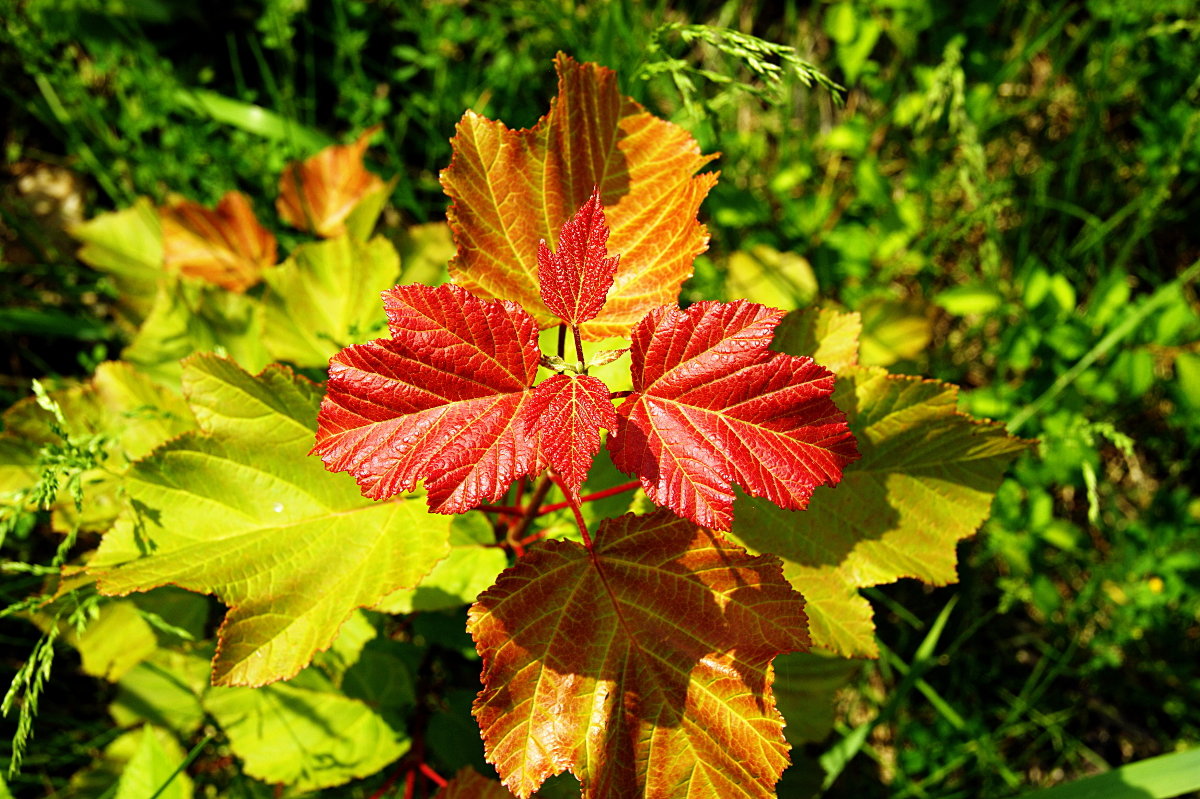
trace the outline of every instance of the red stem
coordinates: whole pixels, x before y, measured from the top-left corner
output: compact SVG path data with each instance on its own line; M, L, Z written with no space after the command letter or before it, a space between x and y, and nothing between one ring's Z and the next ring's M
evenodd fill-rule
M413 799L415 788L415 771L409 770L406 775L404 795L404 799Z
M444 788L447 784L447 780L438 774L429 766L424 762L420 762L419 769L423 775L433 782L440 788Z
M571 328L574 336L574 341L577 359L582 369L585 363L583 347L580 330L578 326L572 324Z
M640 480L635 480L580 497L580 504L601 499L631 490L636 490L641 484ZM570 502L565 501L542 506L538 511L538 515L545 515L571 506Z
M621 399L625 398L629 396L633 393L631 390L623 390L623 391L610 392L610 400Z
M551 471L550 473L553 477L555 483L567 498L569 506L573 512L585 546L589 551L593 551L593 544L582 515L579 502L573 500L571 493L558 476Z
M529 503L523 507L515 520L511 523L505 540L514 550L519 557L523 552L520 542L525 536L538 514L537 512L550 489L552 482L548 475L544 474L537 483L529 499Z
M482 504L475 507L475 510L491 513L506 514L520 517L527 510L523 507L517 506Z

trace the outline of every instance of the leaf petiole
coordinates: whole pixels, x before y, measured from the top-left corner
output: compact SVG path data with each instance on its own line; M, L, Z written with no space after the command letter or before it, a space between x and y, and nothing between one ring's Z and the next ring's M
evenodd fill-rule
M541 477L529 498L529 503L520 509L521 515L510 525L505 541L519 553L521 549L521 541L526 535L538 513L540 507L553 483L549 474L545 473Z
M581 534L585 546L590 552L593 551L593 543L587 529L587 527L581 511L580 502L573 499L572 494L568 488L558 475L551 472L547 473L553 475L553 480L560 490L567 498L568 505L574 514L576 522Z
M581 505L587 502L599 500L628 491L635 490L641 486L640 480L632 480L606 489L582 496L579 501ZM544 515L571 507L571 503L567 501L542 506L538 511L538 515Z
M571 325L571 329L573 334L577 361L577 369L579 374L586 374L588 368L585 360L583 347L580 330L577 325Z

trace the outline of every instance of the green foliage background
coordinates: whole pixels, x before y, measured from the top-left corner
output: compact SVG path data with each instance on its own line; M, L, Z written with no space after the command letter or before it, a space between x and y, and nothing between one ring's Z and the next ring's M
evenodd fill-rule
M209 204L230 188L247 192L267 225L283 164L381 122L386 133L371 151L371 169L398 179L384 233L443 216L446 202L437 180L456 121L467 107L515 127L533 124L554 92L551 58L558 50L617 69L624 92L693 131L706 151L720 151L721 181L701 210L714 238L684 299L751 297L780 306L833 305L863 314L865 358L897 372L931 375L963 386L963 408L1040 442L1013 467L982 534L961 546L961 584L934 590L907 583L867 592L878 608L883 658L864 665L839 695L833 735L798 749L779 795L886 796L1006 796L1194 745L1200 734L1200 487L1194 474L1200 438L1200 320L1192 265L1200 256L1193 222L1200 212L1200 23L1190 2L847 0L820 3L451 2L270 0L211 4L187 0L0 0L0 84L6 172L0 192L0 338L6 356L0 388L4 407L28 394L31 378L84 376L121 348L110 283L77 261L62 222L176 192ZM113 689L75 670L65 649L42 703L33 749L10 787L17 796L69 795L68 780L117 737L105 710ZM32 516L21 518L2 543L8 562L47 563L56 545ZM198 780L214 795L259 796L270 792L214 752ZM0 619L0 683L23 664L39 635L32 624ZM417 633L462 644L458 617L429 612ZM9 572L0 585L0 604L15 603L35 590L41 575ZM794 48L797 61L724 32L725 28ZM366 797L379 787L383 773L329 794ZM49 164L70 189L25 178ZM154 761L157 744L146 734L128 755ZM828 74L844 92L816 84L805 62Z

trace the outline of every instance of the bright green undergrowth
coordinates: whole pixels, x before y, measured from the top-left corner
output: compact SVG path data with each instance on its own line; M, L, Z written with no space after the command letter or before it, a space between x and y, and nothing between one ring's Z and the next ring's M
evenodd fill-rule
M983 535L961 547L960 585L935 591L905 584L869 592L880 612L881 660L863 665L840 693L831 736L814 729L781 783L780 794L928 796L1006 796L1187 747L1200 738L1200 591L1200 493L1190 469L1200 446L1200 353L1191 220L1196 218L1200 169L1200 30L1188 3L836 2L814 6L521 2L498 4L364 2L232 4L216 15L187 2L0 2L0 65L8 98L6 152L8 163L53 162L84 176L88 207L111 208L174 191L210 203L231 187L248 192L267 221L282 164L381 121L386 126L371 167L397 181L385 233L444 213L437 171L449 161L448 135L465 107L518 124L532 124L551 91L546 66L556 49L618 69L625 91L695 132L705 151L721 150L722 179L703 209L715 242L686 290L687 298L744 297L783 307L832 304L863 314L864 360L961 384L963 408L1040 442L1011 469ZM22 771L10 780L15 795L102 795L122 772L162 784L186 760L198 791L229 796L270 795L250 770L230 765L228 744L211 724L234 704L182 705L158 726L178 734L125 733L111 722L139 691L160 692L197 680L194 662L182 658L136 671L134 689L80 673L70 622L128 613L154 641L188 632L203 650L205 610L173 597L114 611L81 594L53 607L59 644L44 644L40 628L9 616L0 627L1 673L58 651ZM14 401L35 376L84 376L124 344L109 320L114 287L72 259L72 246L10 188L0 221L5 269L0 334L14 357L2 389ZM428 749L442 771L480 762L468 709L478 669L454 612L434 610L406 621L406 640L436 643ZM0 604L17 604L38 593L59 541L45 537L45 514L11 516L1 553L26 567L3 574ZM832 693L848 676L824 663L780 663L781 686ZM706 30L737 29L795 49L798 65L771 53L739 50L738 39ZM98 443L80 437L55 455L64 481L91 468L84 455ZM806 86L806 62L828 72L846 91ZM324 683L345 677L326 662L302 700L317 702ZM329 794L367 797L381 785L381 775ZM388 651L379 658L414 659L412 651ZM780 65L778 85L760 64Z

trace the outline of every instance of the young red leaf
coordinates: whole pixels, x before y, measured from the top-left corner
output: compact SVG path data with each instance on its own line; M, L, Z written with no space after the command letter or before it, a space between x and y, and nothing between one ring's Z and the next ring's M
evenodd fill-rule
M713 173L695 173L716 156L701 154L698 143L682 128L652 115L636 102L620 94L616 73L596 64L580 63L561 53L555 59L559 91L548 112L533 128L517 131L468 111L457 126L451 163L441 174L442 185L453 202L446 213L458 252L449 265L453 281L481 295L516 300L547 327L555 321L539 295L536 270L539 239L554 244L560 225L598 188L611 234L608 247L621 255L620 267L601 313L583 325L582 337L591 340L624 335L650 309L675 300L682 282L691 274L694 257L706 249L709 235L697 218L698 207L718 177Z
M603 306L619 261L619 256L608 258L606 247L609 231L597 188L574 216L563 225L559 235L557 252L552 252L543 239L539 244L537 260L541 297L550 311L569 324L576 326L595 317Z
M413 489L423 478L431 510L455 514L501 496L512 480L539 472L545 465L535 436L528 435L514 422L528 399L539 361L536 323L524 310L511 302L482 300L456 286L406 285L383 293L392 338L349 347L331 358L328 388L319 413L315 453L331 471L348 471L357 479L365 497L382 498Z
M604 797L772 797L774 784L787 763L783 724L772 697L770 662L779 653L808 648L803 599L786 584L774 556L750 557L744 550L665 510L646 517L629 515L601 522L593 552L572 541L538 542L470 608L468 626L483 661L483 688L474 705L488 760L496 765L506 787L526 798L548 777L568 769L582 781L584 799Z
M803 509L815 486L837 484L844 467L857 458L857 450L842 413L831 400L834 375L808 358L773 352L768 348L782 312L744 300L731 303L699 302L684 310L664 306L646 316L633 331L632 361L633 393L617 410L620 421L607 443L616 467L639 477L650 499L710 528L728 530L732 521L733 483L784 508Z
M609 389L600 379L587 375L556 374L536 386L531 399L522 409L521 426L526 435L534 437L540 429L543 450L551 466L557 471L576 500L593 458L600 448L599 428L614 430L618 421L609 396Z

